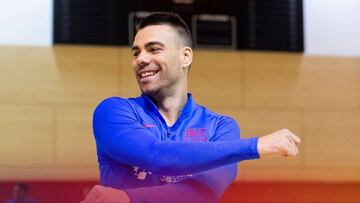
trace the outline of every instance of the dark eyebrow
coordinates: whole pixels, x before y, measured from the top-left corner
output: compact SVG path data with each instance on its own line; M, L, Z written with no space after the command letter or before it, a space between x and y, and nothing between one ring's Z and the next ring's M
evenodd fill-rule
M152 41L150 42L149 42L145 44L145 48L146 48L156 45L163 47L164 47L166 46L162 43L158 41Z
M145 48L146 48L156 45L163 47L164 47L166 46L162 43L158 41L152 41L150 42L149 42L145 44ZM131 51L133 52L140 49L137 45L133 45L135 46L132 46Z

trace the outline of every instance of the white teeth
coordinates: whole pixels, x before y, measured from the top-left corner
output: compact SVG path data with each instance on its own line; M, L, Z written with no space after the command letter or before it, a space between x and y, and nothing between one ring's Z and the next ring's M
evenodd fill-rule
M151 76L156 74L156 72L150 71L149 72L145 72L141 73L140 77L141 75L142 79L144 77Z

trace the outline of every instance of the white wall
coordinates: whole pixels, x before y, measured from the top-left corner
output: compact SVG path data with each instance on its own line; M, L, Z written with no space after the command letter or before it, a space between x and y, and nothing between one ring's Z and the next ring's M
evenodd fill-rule
M48 46L52 44L52 38L53 0L0 0L0 45L33 45Z
M303 0L304 4L304 17L305 53L309 55L356 56L360 56L360 0Z

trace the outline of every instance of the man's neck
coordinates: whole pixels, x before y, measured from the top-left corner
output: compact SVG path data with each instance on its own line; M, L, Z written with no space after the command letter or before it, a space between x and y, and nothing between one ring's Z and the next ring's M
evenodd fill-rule
M188 99L187 92L181 92L181 93L163 97L161 98L156 98L159 100L156 100L157 106L161 115L162 115L168 126L172 126L176 121L179 117L183 108L185 105Z

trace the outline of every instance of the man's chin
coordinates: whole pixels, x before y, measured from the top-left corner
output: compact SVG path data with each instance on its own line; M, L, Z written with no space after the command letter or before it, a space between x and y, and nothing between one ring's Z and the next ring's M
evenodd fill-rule
M144 94L154 96L158 94L159 92L160 91L156 88L141 88L141 92Z

